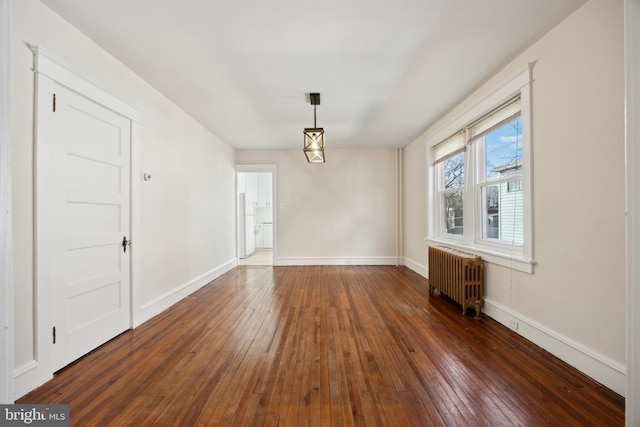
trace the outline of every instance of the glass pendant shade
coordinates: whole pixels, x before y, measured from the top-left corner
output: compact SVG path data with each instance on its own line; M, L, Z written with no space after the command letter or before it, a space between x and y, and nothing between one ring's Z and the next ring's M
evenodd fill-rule
M304 152L309 163L325 163L324 148L324 132L323 128L304 128Z

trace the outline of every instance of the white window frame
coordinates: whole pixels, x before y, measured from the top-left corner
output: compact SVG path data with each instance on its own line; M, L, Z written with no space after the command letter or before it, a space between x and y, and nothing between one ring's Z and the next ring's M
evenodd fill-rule
M531 87L533 62L495 89L479 102L455 116L447 124L426 134L427 190L428 234L426 240L428 244L445 245L482 256L485 261L528 273L533 274L534 258L532 188L531 168L532 164ZM462 235L452 235L441 232L442 210L439 194L439 163L433 148L450 137L517 96L521 98L522 138L522 162L523 244L519 245L506 244L495 239L482 239L483 218L481 186L487 183L478 183L477 159L482 154L478 152L480 144L472 143L465 152L465 177L466 181L464 197L464 231Z
M473 157L471 160L477 166L483 165L477 168L474 183L476 190L478 201L474 206L478 220L476 223L479 226L475 228L476 236L476 242L498 248L509 253L521 253L522 246L499 239L487 237L485 234L487 223L487 217L485 208L487 201L485 187L506 185L505 191L508 191L508 185L513 182L518 182L522 183L522 166L519 172L499 177L490 178L486 176L486 138L483 136L470 143ZM502 227L503 218L502 211L499 215L501 226ZM500 187L500 192L502 191L502 187Z

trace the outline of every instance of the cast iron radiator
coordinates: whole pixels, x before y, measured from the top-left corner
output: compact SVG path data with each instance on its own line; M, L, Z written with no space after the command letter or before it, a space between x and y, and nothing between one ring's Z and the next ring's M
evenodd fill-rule
M428 251L429 277L429 287L430 293L436 290L462 305L462 314L464 315L468 308L475 308L476 318L480 318L480 314L483 301L483 263L481 257L461 252L450 248L429 246Z

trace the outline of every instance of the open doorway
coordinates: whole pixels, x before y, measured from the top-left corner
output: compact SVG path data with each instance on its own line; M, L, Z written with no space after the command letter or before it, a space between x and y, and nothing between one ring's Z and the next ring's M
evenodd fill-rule
M275 170L272 166L264 165L237 165L236 170L237 196L237 231L238 265L273 265L275 248L275 190Z

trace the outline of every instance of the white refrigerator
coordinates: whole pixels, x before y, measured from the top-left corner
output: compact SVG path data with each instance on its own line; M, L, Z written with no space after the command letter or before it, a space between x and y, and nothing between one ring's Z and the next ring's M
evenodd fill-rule
M246 193L240 193L238 207L239 205L239 227L238 225L239 233L239 254L240 258L245 258L251 255L255 250L255 220L252 206L247 206Z

